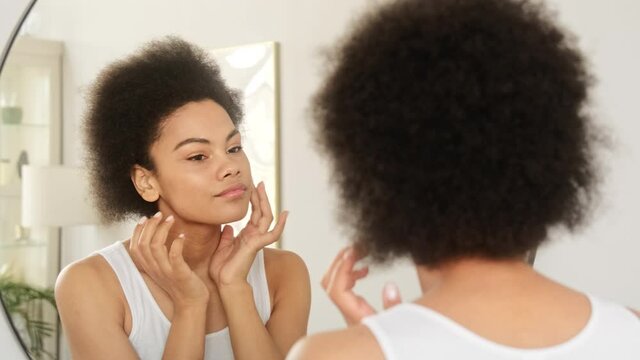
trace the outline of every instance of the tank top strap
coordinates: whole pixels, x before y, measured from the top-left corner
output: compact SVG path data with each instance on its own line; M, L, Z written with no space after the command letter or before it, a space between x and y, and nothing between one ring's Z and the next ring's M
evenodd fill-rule
M126 249L121 241L118 241L113 244L95 252L102 256L110 265L117 277L132 315L132 326L129 338L134 338L141 325L144 321L145 311L145 307L144 300L147 296L144 292L146 288L143 278L133 262Z

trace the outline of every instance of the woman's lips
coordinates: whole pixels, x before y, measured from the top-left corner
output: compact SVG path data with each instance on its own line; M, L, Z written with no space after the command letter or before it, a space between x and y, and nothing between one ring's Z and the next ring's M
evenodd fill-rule
M235 198L243 195L246 191L246 186L242 185L236 185L231 187L216 195L216 197L231 198Z

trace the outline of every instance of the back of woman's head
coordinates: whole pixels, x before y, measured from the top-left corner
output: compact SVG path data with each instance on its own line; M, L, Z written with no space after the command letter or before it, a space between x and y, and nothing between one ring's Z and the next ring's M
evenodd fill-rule
M510 0L403 0L391 3L371 12L360 21L337 49L330 73L313 103L320 144L332 160L344 207L342 214L355 230L357 243L378 260L409 254L417 264L431 265L466 256L508 258L522 255L542 242L551 226L563 225L570 229L579 225L585 214L596 178L592 156L592 125L584 110L590 80L583 59L571 40L541 6L528 1Z

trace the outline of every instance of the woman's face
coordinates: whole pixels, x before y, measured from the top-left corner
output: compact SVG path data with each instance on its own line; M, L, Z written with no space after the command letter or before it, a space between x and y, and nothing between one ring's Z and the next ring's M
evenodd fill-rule
M253 185L248 160L241 146L241 137L226 111L211 99L197 102L191 102L178 109L166 119L160 129L160 136L150 149L151 158L156 166L152 176L157 187L159 208L165 215L172 214L182 221L205 224L224 224L242 219L246 214Z

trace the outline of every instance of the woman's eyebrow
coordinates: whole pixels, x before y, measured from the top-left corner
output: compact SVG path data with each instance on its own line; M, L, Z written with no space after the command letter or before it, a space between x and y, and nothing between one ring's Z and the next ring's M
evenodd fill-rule
M175 151L182 146L187 145L185 144L196 143L209 144L211 143L208 139L202 138L189 138L180 142L175 146L174 151Z
M194 143L211 144L211 143L208 139L204 138L188 138L178 143L175 147L173 151L175 151L182 146L183 146L187 144ZM239 133L238 129L233 129L226 137L226 141L228 141Z

